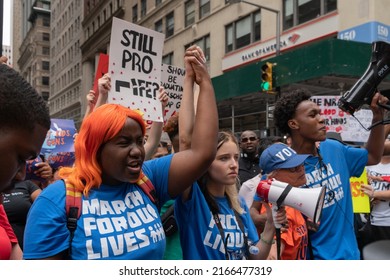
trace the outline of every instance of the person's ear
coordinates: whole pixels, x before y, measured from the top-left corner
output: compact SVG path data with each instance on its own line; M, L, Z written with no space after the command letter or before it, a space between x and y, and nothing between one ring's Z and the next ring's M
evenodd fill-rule
M288 122L288 126L292 129L294 129L294 130L299 128L299 126L298 122L294 119L290 119Z

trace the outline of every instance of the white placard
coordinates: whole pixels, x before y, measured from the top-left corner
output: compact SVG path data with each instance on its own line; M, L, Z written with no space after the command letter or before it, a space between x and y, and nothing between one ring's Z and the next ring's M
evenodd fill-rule
M341 96L312 96L311 99L314 102L319 106L321 110L321 114L325 119L326 124L328 132L332 131L340 133L343 141L358 142L366 142L368 138L370 132L365 130L362 126L363 125L366 129L370 126L372 121L372 110L362 109L358 111L354 114L357 119L362 123L362 125L352 116L350 114L343 111L339 108L337 104Z
M148 120L161 122L163 121L161 104L158 99L159 89L161 81L161 68L162 52L164 44L164 34L152 30L117 18L113 18L109 53L110 57L109 64L109 72L111 76L111 82L112 86L108 98L108 103L113 103L120 104L127 107L140 110L144 115L144 119Z
M169 101L165 111L165 120L168 120L171 116L176 114L179 110L181 103L182 96L183 92L183 85L185 73L185 69L183 68L165 64L162 64L161 84L165 89L169 97Z

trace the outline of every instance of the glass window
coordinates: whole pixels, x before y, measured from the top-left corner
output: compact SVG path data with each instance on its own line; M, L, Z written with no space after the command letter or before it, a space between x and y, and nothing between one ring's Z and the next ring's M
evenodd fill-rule
M293 22L294 17L293 10L293 0L285 0L284 3L284 10L283 23L284 29L288 29L294 26L294 20Z
M42 79L42 85L49 85L49 77L43 76Z
M258 10L249 15L234 22L230 24L225 27L225 36L226 42L225 51L229 52L248 45L254 42L261 40L261 17L260 10Z
M141 17L146 15L147 11L147 4L146 0L141 0Z
M42 47L42 54L45 55L49 55L50 53L50 48L48 47Z
M49 97L49 93L50 92L42 91L42 96L45 101L48 101Z
M236 22L236 31L235 29L236 35L236 48L240 48L249 45L251 41L251 20L250 16L248 16Z
M285 30L314 19L318 17L322 16L330 12L337 10L337 0L283 0L283 29Z
M316 18L320 16L321 15L320 4L321 0L298 0L298 24L301 24L308 21Z
M325 5L324 12L325 14L335 10L337 10L337 0L325 0Z
M138 21L138 6L137 4L133 6L132 9L132 22L134 23Z
M254 14L254 25L253 23L254 29L254 41L259 41L261 37L261 18L260 11Z
M208 0L200 0L199 4L200 6L199 5L200 10L199 8L199 14L200 12L199 18L202 18L210 14L210 1Z
M233 39L234 34L233 33L233 24L231 24L226 27L226 45L226 52L229 52L234 50Z
M42 69L45 70L49 70L50 68L50 63L47 61L42 61Z
M166 37L169 37L173 35L174 33L174 13L173 11L167 15L166 18Z
M155 6L157 6L161 4L162 2L162 0L156 0L155 2Z
M159 19L156 23L155 21L155 31L163 33L163 22L161 18L160 21Z
M42 33L42 40L45 41L50 41L50 34L48 33Z
M207 61L210 61L210 35L208 35L206 36L201 38L186 45L185 48L186 49L191 46L193 45L197 45L202 48L203 51Z
M173 53L173 52L166 55L165 54L162 58L162 63L169 65L172 65L173 63Z
M190 0L185 3L185 27L189 26L193 24L194 24L195 20L195 7L194 0Z
M50 17L43 17L43 23L42 21L43 26L48 27L50 27Z

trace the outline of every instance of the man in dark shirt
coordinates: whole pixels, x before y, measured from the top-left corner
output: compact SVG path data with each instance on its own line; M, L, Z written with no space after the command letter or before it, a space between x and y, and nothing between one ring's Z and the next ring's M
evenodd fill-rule
M240 146L241 151L239 161L239 172L238 176L240 180L241 184L255 176L260 173L259 160L258 150L259 144L259 138L255 132L251 130L247 130L242 133L239 140Z

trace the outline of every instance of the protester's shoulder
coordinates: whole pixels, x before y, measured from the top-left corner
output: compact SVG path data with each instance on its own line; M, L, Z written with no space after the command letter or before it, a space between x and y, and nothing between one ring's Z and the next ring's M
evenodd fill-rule
M169 168L170 164L172 160L173 154L172 154L158 158L145 161L142 167L143 172L149 177L153 177L154 174L153 173L164 168Z
M261 179L261 177L257 175L250 179L245 181L245 182L242 183L242 187L246 187L250 189L254 188L255 186L256 188Z
M52 200L54 200L65 197L65 182L62 180L58 180L53 183L49 185L45 188L43 190L38 198L43 197L41 198L46 198Z

